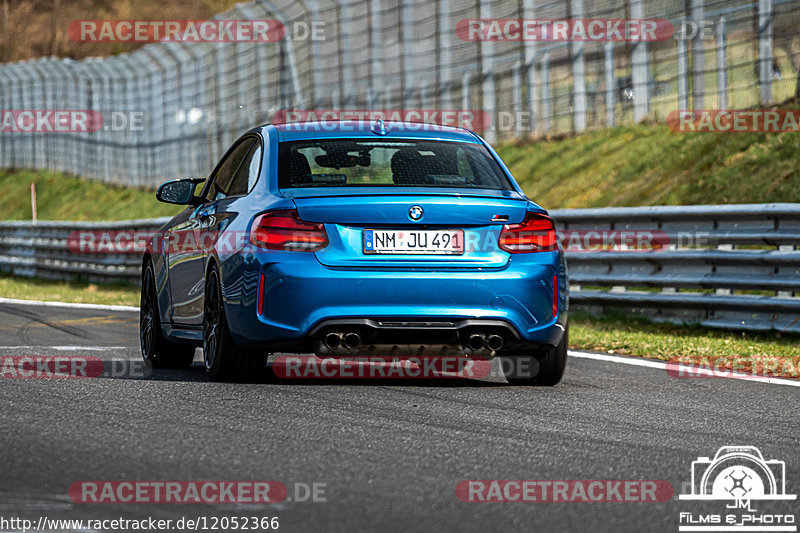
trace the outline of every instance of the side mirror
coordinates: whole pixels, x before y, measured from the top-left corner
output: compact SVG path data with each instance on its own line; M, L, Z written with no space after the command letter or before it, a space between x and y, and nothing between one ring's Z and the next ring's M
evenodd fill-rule
M189 178L187 179L180 179L169 181L161 185L156 193L156 198L162 202L183 205L194 205L202 202L201 198L194 195L195 186L200 183L206 180L202 178Z

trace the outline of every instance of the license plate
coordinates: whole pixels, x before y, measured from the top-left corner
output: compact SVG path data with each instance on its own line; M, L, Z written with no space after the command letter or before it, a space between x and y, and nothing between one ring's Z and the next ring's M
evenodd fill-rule
M464 230L387 230L365 229L363 233L363 248L365 254L410 254L433 255L460 255L464 253Z

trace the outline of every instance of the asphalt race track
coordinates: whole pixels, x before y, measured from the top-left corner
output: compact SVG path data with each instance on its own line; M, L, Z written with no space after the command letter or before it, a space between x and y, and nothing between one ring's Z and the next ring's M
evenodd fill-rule
M0 379L0 516L67 518L169 518L236 515L280 517L280 531L678 531L681 510L701 511L712 503L678 501L677 496L690 481L691 462L726 445L758 446L766 458L786 461L786 493L800 493L800 388L728 379L674 379L663 370L572 357L563 383L554 388L511 387L503 383L446 380L405 382L384 380L336 382L295 380L291 382L211 383L204 376L199 357L190 371L166 371L90 379ZM96 357L141 372L137 312L0 303L0 356L78 355ZM282 503L253 505L113 504L75 504L67 495L71 483L85 480L279 480L290 492ZM589 480L666 480L676 489L674 498L661 503L465 503L456 496L456 484L464 479ZM295 501L296 484L324 484L324 501ZM798 501L772 502L770 509L797 514Z

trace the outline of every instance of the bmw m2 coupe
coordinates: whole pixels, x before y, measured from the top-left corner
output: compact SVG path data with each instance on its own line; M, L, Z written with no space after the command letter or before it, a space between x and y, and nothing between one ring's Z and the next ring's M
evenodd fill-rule
M345 358L376 354L501 358L509 382L555 386L563 375L568 351L567 268L552 220L543 208L527 198L495 151L476 133L457 128L376 122L327 122L262 126L251 130L234 143L207 179L179 179L162 184L157 193L158 200L188 206L157 232L143 258L140 331L142 356L154 367L186 367L192 363L195 347L202 346L205 370L213 380L236 379L264 366L269 353L313 353L320 357Z

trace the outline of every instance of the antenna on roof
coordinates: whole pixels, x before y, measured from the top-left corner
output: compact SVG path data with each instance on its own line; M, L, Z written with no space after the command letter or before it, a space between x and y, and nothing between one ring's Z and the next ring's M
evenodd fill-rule
M372 132L379 135L385 135L389 133L389 129L385 125L382 119L376 120L371 129Z

